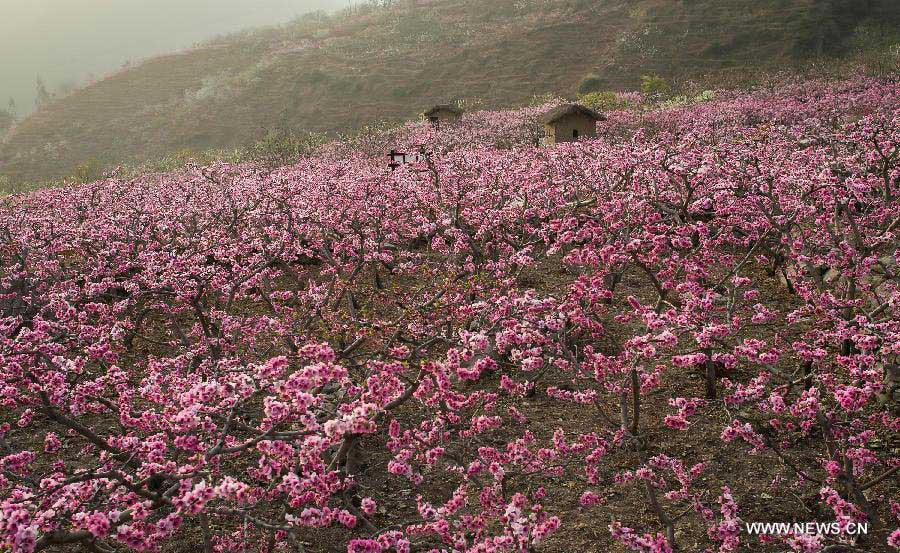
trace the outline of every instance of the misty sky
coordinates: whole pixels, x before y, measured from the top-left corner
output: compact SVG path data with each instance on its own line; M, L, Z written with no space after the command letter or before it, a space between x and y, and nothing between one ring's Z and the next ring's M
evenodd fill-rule
M350 0L0 0L0 109L5 108L10 97L14 98L19 116L33 110L36 77L40 74L52 92L65 83L80 84L91 74L99 76L121 67L124 62L182 49L220 34L257 26L283 23L305 12L322 9L329 10L347 6Z

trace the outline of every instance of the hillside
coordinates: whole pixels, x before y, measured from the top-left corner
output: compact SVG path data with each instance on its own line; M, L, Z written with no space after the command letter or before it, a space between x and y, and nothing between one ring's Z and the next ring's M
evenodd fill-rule
M89 161L108 167L124 162L138 162L179 151L229 148L251 143L271 128L343 133L376 121L398 121L415 117L426 105L451 99L467 99L485 107L520 105L543 93L571 95L584 74L597 73L604 89L634 89L641 74L656 72L677 83L690 79L735 84L752 81L760 71L781 69L818 56L843 56L858 46L896 42L890 31L900 19L900 8L890 0L725 0L489 0L417 0L374 7L368 5L331 17L309 16L284 27L227 37L196 49L151 60L118 73L59 100L20 123L0 148L0 173L13 182L59 178L73 173L75 166Z

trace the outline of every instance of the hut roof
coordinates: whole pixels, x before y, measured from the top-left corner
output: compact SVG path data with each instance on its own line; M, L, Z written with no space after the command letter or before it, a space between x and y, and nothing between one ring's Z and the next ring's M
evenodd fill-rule
M448 111L457 115L461 115L464 111L459 108L449 104L439 104L428 110L423 113L427 116L433 115L440 111Z
M544 123L553 123L566 116L580 114L592 118L597 121L606 120L605 116L598 112L585 106L578 104L563 104L550 110L541 116L540 120Z

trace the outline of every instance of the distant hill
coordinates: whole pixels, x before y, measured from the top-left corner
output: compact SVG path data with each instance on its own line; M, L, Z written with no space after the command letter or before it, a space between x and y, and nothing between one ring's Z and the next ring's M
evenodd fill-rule
M886 48L899 43L900 3L892 0L433 0L381 1L378 7L368 4L334 16L308 16L284 27L231 36L182 53L156 58L119 72L56 101L22 121L0 146L0 172L13 182L54 179L72 174L78 165L89 161L107 167L120 163L134 163L180 151L238 147L253 142L272 128L325 132L349 131L377 120L397 121L411 118L432 103L457 99L474 101L487 108L527 103L535 95L546 93L573 95L584 75L597 74L600 88L618 90L637 88L642 74L659 73L677 86L689 80L727 85L750 82L762 72L804 64L812 59L835 60L860 50Z

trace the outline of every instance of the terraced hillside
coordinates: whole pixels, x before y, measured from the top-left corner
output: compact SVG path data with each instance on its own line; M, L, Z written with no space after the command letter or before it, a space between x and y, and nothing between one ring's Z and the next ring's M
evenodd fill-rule
M327 132L349 131L377 120L395 121L412 118L427 104L454 99L470 99L487 108L521 104L542 93L571 95L585 74L598 73L605 89L635 88L641 75L655 71L678 83L690 79L719 83L738 83L752 79L762 71L786 67L819 56L841 56L864 45L893 45L900 9L893 0L502 0L416 0L409 2L382 2L380 7L364 6L335 16L311 15L284 27L227 37L188 52L157 58L121 72L59 100L19 124L0 146L0 177L15 182L63 178L85 162L104 167L150 159L175 152L247 145L272 128Z

